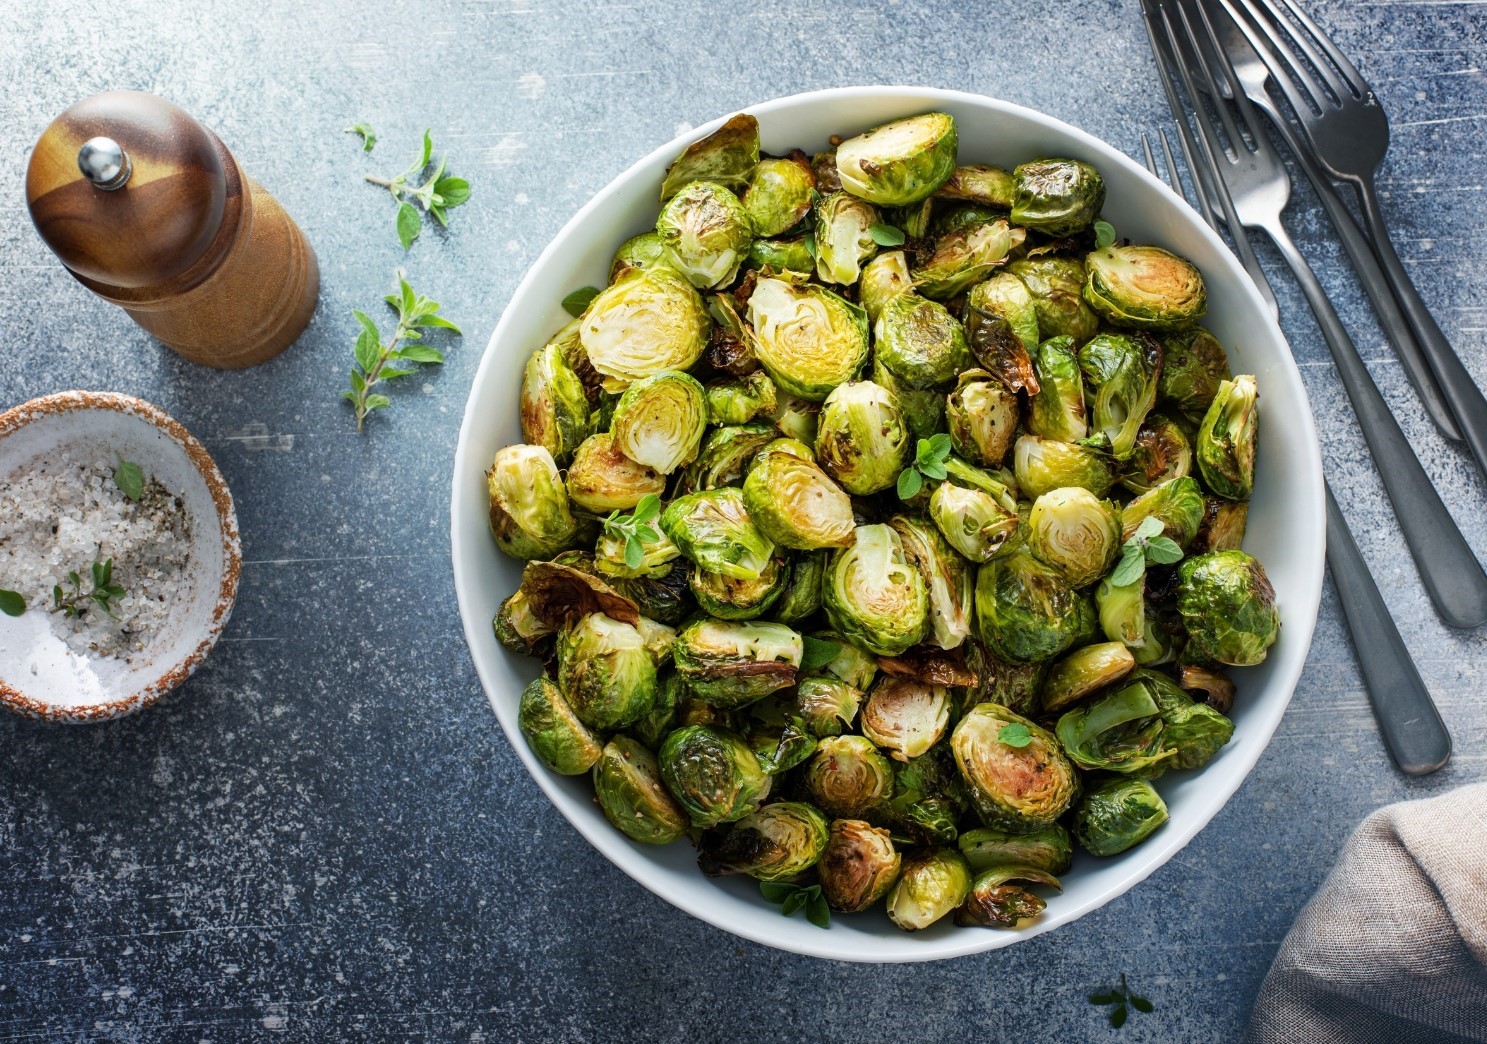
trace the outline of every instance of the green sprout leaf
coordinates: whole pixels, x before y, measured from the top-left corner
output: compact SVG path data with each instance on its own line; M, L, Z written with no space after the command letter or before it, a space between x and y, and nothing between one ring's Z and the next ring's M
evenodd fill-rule
M1003 725L997 734L999 742L1009 747L1020 748L1026 747L1031 743L1033 738L1032 734L1026 725L1016 722L1012 722Z
M445 356L439 350L419 342L427 329L443 329L460 335L458 326L438 314L440 304L414 291L400 270L397 291L385 296L385 302L397 312L398 321L391 339L384 342L376 322L364 312L354 309L353 314L361 328L353 348L355 365L350 372L350 390L340 394L351 403L355 411L358 432L363 430L365 418L373 411L390 406L391 401L383 392L371 390L380 384L416 373L419 366L443 364Z
M869 235L877 245L885 247L893 247L902 245L905 241L905 233L899 229L885 223L877 223L869 228Z
M26 611L27 605L23 596L17 592L0 588L0 613L13 617L19 617Z
M829 663L839 655L842 647L840 643L808 636L802 636L803 646L803 653L800 667L801 671L810 671L818 669Z
M118 465L115 470L113 478L116 485L126 498L133 502L139 502L142 496L144 484L144 478L141 468L136 464L126 460L120 455Z
M91 590L84 592L82 588L82 578L77 571L68 572L67 578L72 590L68 594L60 584L53 587L53 613L59 612L69 618L78 618L91 604L97 606L110 616L117 618L112 602L121 598L127 593L124 588L112 582L113 561L112 557L93 562L89 568Z
M830 928L830 909L818 885L802 886L781 882L760 882L760 892L766 900L780 905L782 915L791 916L804 909L808 921L820 929Z
M1096 249L1104 249L1114 243L1117 237L1114 226L1105 220L1097 220L1092 224L1096 235Z
M592 286L585 286L569 294L563 298L561 304L565 311L576 319L581 316L600 291Z
M362 143L362 151L368 153L372 151L377 141L377 137L369 123L363 121L343 129L344 133L353 133L360 136Z

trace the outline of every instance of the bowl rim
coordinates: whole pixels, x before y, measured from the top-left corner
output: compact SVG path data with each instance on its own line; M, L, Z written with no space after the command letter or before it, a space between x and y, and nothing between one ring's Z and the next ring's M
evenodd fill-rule
M1318 438L1306 390L1285 335L1228 246L1183 197L1140 164L1109 143L1073 125L1026 106L966 91L911 85L861 85L801 92L738 108L680 134L636 160L604 186L565 223L533 261L513 291L486 346L474 376L458 436L451 485L451 566L467 647L485 695L517 757L555 808L606 860L673 907L726 932L773 949L824 959L857 963L897 963L950 959L1014 945L1072 922L1130 890L1168 862L1216 817L1252 772L1289 705L1309 651L1320 607L1325 543L1322 465ZM808 103L868 98L977 107L1021 119L1074 140L1112 165L1159 189L1197 235L1216 247L1227 274L1275 341L1286 349L1277 363L1288 372L1302 406L1298 420L1306 436L1300 451L1288 454L1314 493L1298 515L1298 539L1318 552L1286 620L1287 636L1302 645L1292 664L1269 683L1285 692L1268 714L1247 720L1246 729L1262 741L1209 791L1220 798L1213 814L1200 821L1170 822L1139 847L1121 856L1130 866L1119 885L1077 903L1065 900L1039 917L1033 925L1012 933L961 932L965 941L940 940L922 954L888 956L832 948L823 932L821 944L786 942L756 926L756 922L715 915L713 909L666 894L645 873L646 857L618 843L626 839L601 819L596 823L571 817L559 795L558 780L542 767L528 748L508 733L497 706L499 679L490 676L475 651L479 642L491 640L488 622L474 618L471 581L464 578L458 565L468 552L456 506L470 495L463 482L471 466L475 398L486 383L512 316L528 309L537 290L536 278L580 225L641 173L660 160L670 161L691 143L721 127L736 112L760 117Z
M43 395L0 413L0 441L40 419L92 411L110 411L133 417L152 425L180 446L207 486L215 511L223 556L223 570L211 616L204 635L188 654L162 672L155 680L128 695L92 704L76 706L60 706L23 694L0 678L0 704L23 715L58 723L73 724L95 723L129 715L152 705L187 680L211 652L229 620L241 578L241 541L232 495L218 467L203 445L183 426L161 408L136 397L120 393L73 390Z

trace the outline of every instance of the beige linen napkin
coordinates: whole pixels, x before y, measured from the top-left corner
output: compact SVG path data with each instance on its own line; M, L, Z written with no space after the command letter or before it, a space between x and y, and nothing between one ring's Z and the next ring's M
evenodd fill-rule
M1385 807L1368 816L1346 845L1335 868L1291 928L1263 984L1249 1025L1249 1040L1258 1044L1301 1041L1310 1044L1447 1044L1454 1041L1487 1041L1487 783L1464 787L1437 797Z

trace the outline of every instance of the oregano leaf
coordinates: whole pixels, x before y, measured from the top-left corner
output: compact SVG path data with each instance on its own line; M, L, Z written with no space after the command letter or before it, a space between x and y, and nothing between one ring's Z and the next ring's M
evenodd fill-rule
M1096 235L1096 249L1104 249L1114 243L1117 237L1114 226L1109 222L1102 220L1097 220L1092 224Z
M998 741L1004 745L1016 748L1022 748L1028 746L1033 741L1033 736L1027 726L1019 722L1010 722L1003 725L998 733Z
M802 636L803 650L800 671L810 671L818 669L833 661L840 653L842 647L840 643L806 635Z
M142 496L144 483L143 473L139 465L129 461L120 456L119 463L114 472L114 481L117 487L129 501L138 503Z
M879 222L870 227L869 234L874 243L880 246L893 247L902 245L905 241L905 234L899 229L891 225Z
M20 593L0 588L0 613L13 617L19 617L26 611L27 605L25 599Z
M585 286L569 294L562 299L561 305L566 312L575 318L580 317L600 291L596 288L591 286Z

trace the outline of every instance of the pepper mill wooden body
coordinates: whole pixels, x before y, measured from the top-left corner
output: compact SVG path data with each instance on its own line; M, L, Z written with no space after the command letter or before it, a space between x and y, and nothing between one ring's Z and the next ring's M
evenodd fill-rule
M27 202L37 232L78 280L99 296L123 307L140 326L192 362L223 369L244 368L271 359L291 344L308 324L318 296L319 274L315 255L299 228L273 197L244 174L219 138L181 109L158 97L134 91L113 91L87 98L70 107L47 128L33 150L27 173Z

